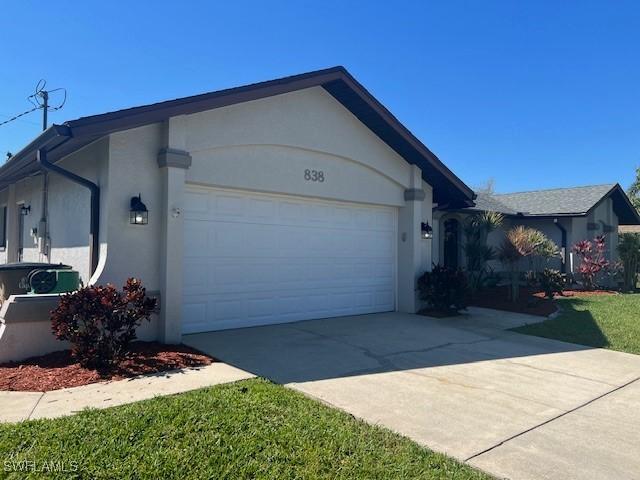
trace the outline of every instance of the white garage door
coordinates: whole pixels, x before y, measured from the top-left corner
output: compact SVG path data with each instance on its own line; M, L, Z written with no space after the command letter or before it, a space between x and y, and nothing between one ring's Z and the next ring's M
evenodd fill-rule
M187 333L356 314L390 311L395 310L396 230L396 209L391 208L312 200L296 197L193 187L187 187L184 211L185 226L183 332Z

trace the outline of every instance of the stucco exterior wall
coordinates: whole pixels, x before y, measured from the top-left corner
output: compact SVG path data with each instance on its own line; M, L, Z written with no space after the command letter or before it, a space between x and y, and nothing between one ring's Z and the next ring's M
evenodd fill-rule
M183 130L183 149L192 155L192 166L186 172L186 182L206 186L233 188L402 207L405 203L404 192L411 184L411 166L363 125L353 115L320 87L181 117L178 122ZM161 225L159 208L161 196L161 180L156 156L167 140L166 125L155 124L110 135L109 144L109 182L106 261L97 281L121 284L129 274L141 277L150 290L158 288ZM149 210L149 224L144 226L130 225L128 221L129 199L139 193ZM324 182L305 182L304 173L307 169L324 171ZM424 218L430 221L432 190L425 182ZM425 268L431 264L429 242L425 242L423 257Z
M607 198L594 208L587 217L576 217L571 220L571 231L569 239L569 245L570 247L579 241L584 240L591 240L597 236L604 234L606 238L606 242L607 250L606 255L608 260L615 262L619 259L617 248L619 238L618 231L619 221L613 209L613 202L611 198ZM573 263L573 270L576 271L579 265L579 260L574 254ZM568 262L570 267L571 261Z
M186 116L185 121L185 150L192 155L193 163L187 174L187 182L200 184L368 203L404 206L403 194L410 181L410 165L383 142L320 86L309 89ZM304 173L306 169L323 171L325 182L304 182Z
M0 192L0 203L15 194L15 201L31 205L31 212L25 219L23 260L64 262L79 270L85 283L122 285L127 277L133 276L141 279L150 292L161 291L164 309L160 319L145 327L138 335L145 339L159 338L171 342L180 340L179 312L182 299L182 248L167 247L167 238L178 239L183 235L180 212L184 189L187 184L302 196L313 198L390 206L398 208L398 229L397 308L407 312L418 308L415 291L415 278L432 265L433 240L421 239L420 222L434 223L432 216L432 189L418 168L409 164L321 87L304 90L186 116L175 117L167 121L112 134L91 144L60 162L60 166L97 183L101 190L100 219L100 259L97 271L89 280L89 191L53 173L49 176L49 227L51 242L50 259L45 258L29 233L41 219L43 175L39 174L10 187L10 193ZM130 225L129 220L130 198L139 194L149 210L149 225ZM176 174L175 168L159 167L159 153L168 147L192 160ZM304 171L322 171L323 181L309 181ZM178 282L166 280L172 274L181 278ZM412 193L405 199L406 190Z
M112 134L109 139L109 162L108 195L103 215L107 238L103 260L104 265L95 281L99 283L112 283L120 287L130 275L141 279L148 290L159 290L160 234L160 199L161 193L160 174L157 162L157 156L162 140L162 125L155 124ZM130 199L140 194L149 211L149 223L145 225L130 225L129 220Z
M425 192L425 198L422 204L422 222L428 223L433 228L433 235L431 239L421 239L421 266L419 272L420 275L426 271L431 271L434 262L433 257L434 245L437 241L438 237L435 230L435 224L433 216L433 190L431 186L422 180L422 188Z
M24 226L23 231L16 233L22 236L23 248L23 261L62 263L70 265L80 272L81 279L86 285L89 281L89 240L90 194L87 189L55 173L49 173L49 184L48 207L49 220L48 224L50 249L47 257L38 243L37 231L41 226L43 202L43 175L39 174L22 180L15 184L15 203L30 206L30 213L23 216ZM59 162L60 166L96 183L101 187L101 209L103 211L108 190L108 139L103 139L89 145ZM101 236L102 243L106 243L106 237ZM102 229L103 236L106 232ZM106 210L103 214L106 218ZM5 251L5 263L7 258Z
M8 187L0 191L0 208L7 207L8 205ZM0 264L7 263L7 251L6 247L0 247ZM8 222L4 224L8 227ZM5 235L9 234L5 231Z

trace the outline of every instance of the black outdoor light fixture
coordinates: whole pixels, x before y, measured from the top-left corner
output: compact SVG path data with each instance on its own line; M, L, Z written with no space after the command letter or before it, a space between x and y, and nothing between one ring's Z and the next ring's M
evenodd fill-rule
M29 214L31 210L31 206L30 205L28 206L24 204L23 203L20 207L20 214L24 216L28 215Z
M141 200L141 196L140 194L131 198L130 205L130 224L139 225L144 225L148 224L148 211L146 206Z
M424 239L431 239L433 236L433 230L431 226L430 226L428 222L422 222L421 225L421 237Z

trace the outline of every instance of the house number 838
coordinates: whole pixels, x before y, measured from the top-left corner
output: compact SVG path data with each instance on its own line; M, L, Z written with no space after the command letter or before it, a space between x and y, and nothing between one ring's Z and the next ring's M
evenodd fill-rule
M322 171L315 170L305 169L304 174L304 178L306 181L317 182L324 182L325 180L324 172Z

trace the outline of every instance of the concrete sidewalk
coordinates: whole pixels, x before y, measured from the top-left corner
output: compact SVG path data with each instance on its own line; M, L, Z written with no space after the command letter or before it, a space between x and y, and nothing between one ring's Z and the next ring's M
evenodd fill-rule
M153 374L122 380L92 384L47 392L0 392L0 422L15 422L29 419L52 418L74 414L86 408L105 408L134 402L159 396L170 395L229 382L252 378L252 374L221 362L217 362L201 367Z

